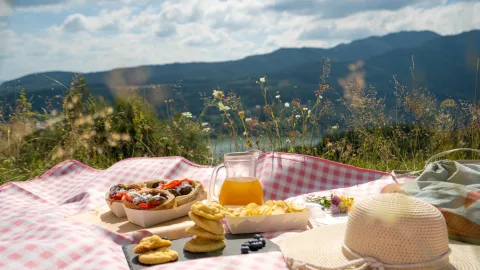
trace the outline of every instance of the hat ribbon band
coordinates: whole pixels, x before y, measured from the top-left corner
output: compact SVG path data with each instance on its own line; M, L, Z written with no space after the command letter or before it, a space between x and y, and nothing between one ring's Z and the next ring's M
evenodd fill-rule
M419 263L405 264L385 264L376 260L376 259L369 257L363 257L350 249L343 243L343 248L347 251L359 259L349 261L348 263L334 267L321 267L311 264L303 262L295 261L292 268L295 269L307 269L311 270L322 269L328 270L332 269L344 269L348 267L359 266L351 270L363 270L369 267L376 270L384 270L385 268L402 269L408 268L421 267L431 265L443 261L447 259L451 253L450 248L447 252L432 260L427 261ZM294 261L290 258L286 259L290 261Z
M356 265L358 263L363 263L361 267L355 269L359 270L364 269L368 266L374 269L383 270L386 268L402 269L407 268L413 268L426 266L438 263L443 261L447 259L451 253L450 248L448 251L434 259L427 261L418 263L404 264L385 264L376 260L376 259L369 257L363 257L353 251L347 246L343 243L342 245L344 249L359 259L352 261L348 263L349 265L344 267ZM355 264L351 264L352 262L356 262ZM339 267L343 268L344 266Z

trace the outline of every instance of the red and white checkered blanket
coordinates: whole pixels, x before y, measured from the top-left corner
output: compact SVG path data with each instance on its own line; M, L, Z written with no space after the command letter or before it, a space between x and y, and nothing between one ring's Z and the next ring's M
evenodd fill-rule
M166 157L162 158L137 158L124 160L105 170L97 170L75 161L62 162L37 178L24 182L11 182L0 186L0 269L129 269L121 246L137 242L149 233L145 231L123 234L118 234L99 226L73 221L64 217L91 210L105 203L104 196L112 184L133 182L158 178L176 179L184 177L201 181L204 185L208 184L213 168L206 166L200 166L178 157ZM314 192L334 190L338 193L355 197L379 193L382 187L394 181L388 174L349 166L313 157L282 153L264 153L259 159L257 174L264 188L266 199L286 199ZM254 254L203 259L157 266L151 269L288 269L280 252L273 252L268 256ZM276 243L287 235L295 232L278 232L264 235Z

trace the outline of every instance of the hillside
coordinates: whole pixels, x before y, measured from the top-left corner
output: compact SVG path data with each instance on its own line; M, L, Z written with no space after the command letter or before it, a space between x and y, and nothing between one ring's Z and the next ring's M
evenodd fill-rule
M261 98L256 93L257 87L254 82L263 75L267 75L270 89L281 92L284 99L295 97L306 99L311 98L312 93L318 86L320 71L320 60L328 56L332 61L330 84L338 89L337 80L348 74L347 64L359 60L365 60L366 83L376 86L380 93L384 93L389 98L392 91L392 76L396 74L400 81L408 85L412 83L409 69L414 54L415 58L416 86L425 85L441 99L449 96L466 99L472 98L475 75L475 64L480 51L480 31L473 31L453 36L442 37L432 32L423 32L401 32L379 37L372 37L337 46L330 49L306 48L290 48L280 49L269 54L251 56L240 60L211 63L179 63L119 69L111 71L84 74L89 88L97 95L103 95L107 99L111 99L118 94L116 87L135 86L162 85L162 89L167 91L162 98L173 95L171 91L172 86L181 80L181 88L188 107L193 112L200 110L198 104L198 92L208 92L219 86L225 90L232 90L246 97L245 103L250 106L257 104ZM52 78L68 86L73 73L67 72L49 72L30 75L4 83L0 88L0 96L8 100L14 100L13 87L26 88L37 109L42 104L45 97L60 94L64 91ZM293 86L297 86L297 90L293 91ZM146 94L150 90L146 87Z

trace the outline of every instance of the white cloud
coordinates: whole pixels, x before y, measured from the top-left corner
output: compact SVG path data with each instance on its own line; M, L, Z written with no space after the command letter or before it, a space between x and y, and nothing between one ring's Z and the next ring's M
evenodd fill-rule
M81 14L74 14L67 17L62 27L65 30L73 33L83 31L87 29L87 20L85 16Z
M0 80L10 79L29 73L51 70L96 71L119 67L178 62L231 60L254 54L267 53L281 47L330 47L342 42L346 42L371 35L380 35L405 30L430 30L443 34L454 34L473 29L480 26L480 6L480 2L463 2L433 6L407 6L394 11L385 9L369 11L356 12L346 17L334 18L326 18L314 13L274 11L268 7L272 2L249 0L240 1L232 0L165 0L158 4L140 8L137 1L122 0L122 6L113 0L103 0L98 6L100 11L96 14L81 13L74 8L65 19L43 31L28 34L11 32L5 42L0 35L1 51L10 58L0 60ZM87 1L92 4L94 0L72 0L63 5L71 5ZM18 16L31 16L23 13Z
M0 18L3 17L11 16L12 14L12 10L10 4L7 3L6 0L0 0Z
M132 13L130 9L126 8L122 8L124 9L110 11L106 10L100 11L98 15L94 16L86 16L82 14L77 13L67 16L62 25L52 27L57 30L63 30L67 32L74 33L85 31L94 32L98 31L107 32L111 32L115 33L128 30L130 26L129 20L128 20Z

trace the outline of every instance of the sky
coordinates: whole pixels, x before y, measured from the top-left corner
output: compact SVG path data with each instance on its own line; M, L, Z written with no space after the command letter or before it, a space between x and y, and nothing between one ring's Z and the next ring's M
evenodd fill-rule
M39 72L55 71L91 72L109 70L114 68L178 62L235 60L251 55L268 53L283 47L319 47L326 48L370 36L410 30L430 30L446 36L480 28L480 0L0 0L0 82Z

